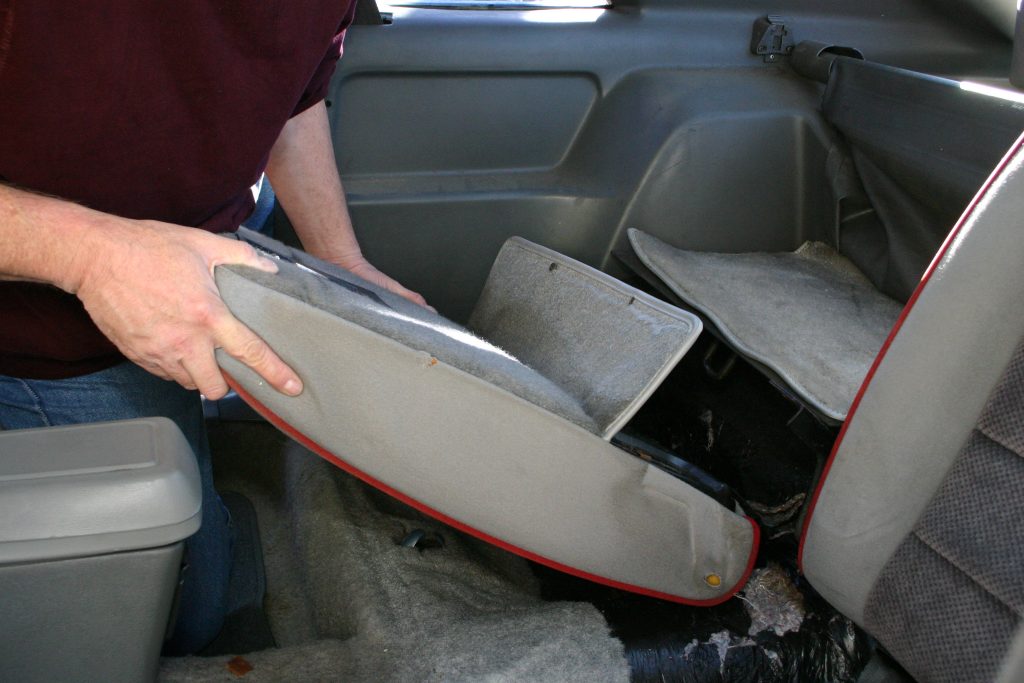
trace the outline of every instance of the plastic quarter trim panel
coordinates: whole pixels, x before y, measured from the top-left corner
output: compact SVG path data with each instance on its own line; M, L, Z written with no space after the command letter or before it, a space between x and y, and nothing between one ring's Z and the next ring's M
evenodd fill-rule
M307 437L290 425L246 391L233 376L226 372L225 376L229 385L249 405L272 424L304 447L353 476L421 512L461 531L526 559L574 576L618 589L672 602L700 607L711 607L731 599L747 582L754 568L760 541L760 528L751 518L745 517L752 527L753 539L748 562L741 579L720 597L706 600L694 600L621 582L581 570L542 556L497 538L434 509L363 472Z

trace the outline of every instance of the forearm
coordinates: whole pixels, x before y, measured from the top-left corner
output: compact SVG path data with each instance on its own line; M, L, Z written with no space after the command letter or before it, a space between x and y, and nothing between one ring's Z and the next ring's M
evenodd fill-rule
M361 277L422 306L428 307L424 298L378 270L365 259L353 230L336 164L325 104L321 102L288 121L272 150L267 172L277 196L307 252L347 269Z
M365 262L353 229L335 160L325 105L321 102L288 121L272 150L267 171L276 195L306 250L319 257L350 269Z
M73 203L0 184L0 279L31 281L52 284L70 293L75 293L80 285L88 259L94 257L100 247L99 242L117 228L115 218Z
M96 325L129 359L162 378L175 380L187 388L198 388L211 398L220 398L228 389L214 359L214 349L220 348L253 368L277 389L293 395L301 392L301 380L261 340L232 316L218 295L212 272L218 264L235 263L274 272L277 267L245 244L191 228L156 221L128 219L96 211L65 201L0 185L0 279L31 281L52 284L78 297Z

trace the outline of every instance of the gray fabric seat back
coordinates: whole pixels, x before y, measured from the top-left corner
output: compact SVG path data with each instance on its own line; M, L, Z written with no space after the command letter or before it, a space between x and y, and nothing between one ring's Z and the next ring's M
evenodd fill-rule
M907 667L928 680L993 680L1003 655L1024 614L1024 535L1018 530L1024 510L1024 347L1022 343L947 475L912 531L883 569L869 595L865 608L865 623Z
M915 677L931 681L994 681L1024 615L1024 456L1024 267L1024 141L1021 137L962 218L908 304L852 408L811 505L800 549L802 568L817 591L878 638Z

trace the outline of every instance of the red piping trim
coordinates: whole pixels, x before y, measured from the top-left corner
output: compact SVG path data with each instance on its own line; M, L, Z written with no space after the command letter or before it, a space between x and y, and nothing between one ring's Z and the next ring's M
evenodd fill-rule
M461 531L520 556L559 571L607 586L651 597L692 606L709 607L720 604L735 595L746 583L753 570L760 541L760 529L753 519L746 517L753 530L752 547L747 566L741 579L730 591L718 597L706 600L692 600L598 576L563 564L506 542L448 516L402 493L347 463L301 433L244 390L230 374L223 372L227 382L244 401L272 424L305 447L336 466L372 486L412 507Z
M803 556L808 532L811 520L825 483L847 430L873 377L888 351L893 341L936 269L963 228L973 216L980 204L1002 174L1024 147L1024 135L1021 135L1004 156L973 199L945 240L925 272L897 320L872 364L853 401L820 477L805 516L799 545L797 562L799 570L803 573Z

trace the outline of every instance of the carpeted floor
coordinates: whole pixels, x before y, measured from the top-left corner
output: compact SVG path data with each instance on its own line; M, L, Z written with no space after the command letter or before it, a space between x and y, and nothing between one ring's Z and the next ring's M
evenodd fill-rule
M411 681L628 680L629 673L621 642L611 637L603 616L588 603L542 601L535 578L524 560L469 539L376 492L284 438L266 424L222 424L211 433L219 488L243 493L256 509L265 558L267 582L266 613L279 648L244 655L163 659L161 681L279 680ZM406 548L400 542L419 529L431 543Z

